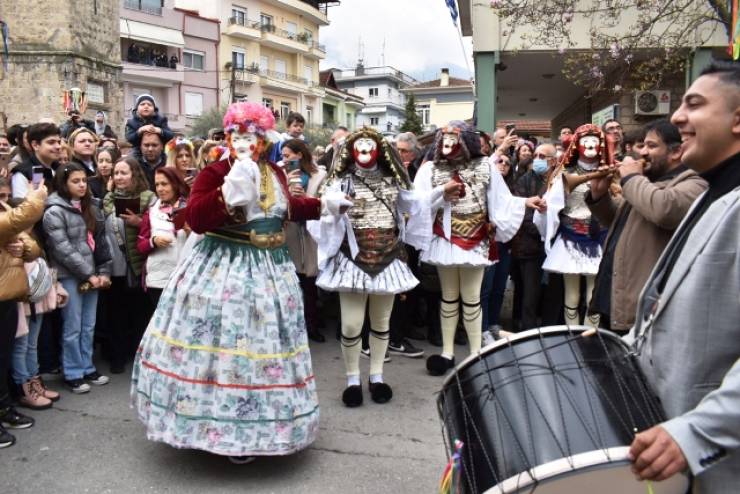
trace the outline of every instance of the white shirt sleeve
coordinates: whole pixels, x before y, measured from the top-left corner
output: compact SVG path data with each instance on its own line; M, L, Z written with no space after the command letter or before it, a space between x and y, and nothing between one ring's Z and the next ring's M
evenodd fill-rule
M12 176L11 181L12 197L15 198L24 199L29 191L29 182L26 178L22 173L13 173Z
M496 240L500 242L508 242L516 233L519 229L523 220L526 211L525 198L513 196L508 188L496 166L490 166L490 181L488 191L488 205L489 219L496 227Z

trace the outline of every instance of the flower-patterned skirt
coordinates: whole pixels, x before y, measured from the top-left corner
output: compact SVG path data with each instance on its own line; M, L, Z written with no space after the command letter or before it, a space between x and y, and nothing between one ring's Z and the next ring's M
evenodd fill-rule
M304 321L302 296L294 266L285 247L268 250L206 236L170 278L137 352L132 379L132 405L146 426L148 439L163 442L175 447L199 449L222 455L244 456L289 454L304 448L314 441L318 431L319 409Z

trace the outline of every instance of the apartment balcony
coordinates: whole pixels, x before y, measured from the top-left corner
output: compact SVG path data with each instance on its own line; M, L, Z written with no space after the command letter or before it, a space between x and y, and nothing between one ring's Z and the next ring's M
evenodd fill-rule
M337 5L341 2L335 1L292 0L262 0L266 3L284 9L302 16L310 21L321 26L327 26L329 22L326 11L326 5Z
M259 82L259 70L254 67L243 67L241 68L237 67L234 74L237 85L249 86Z
M326 59L326 46L313 41L310 41L308 54L307 52L305 56L316 59Z
M135 82L157 87L170 87L176 83L183 83L185 73L183 65L178 63L174 69L169 67L162 67L154 65L134 63L123 60L123 80L129 82Z
M229 18L225 33L227 35L254 41L262 39L262 33L260 21L253 21L245 19L241 19L234 17Z
M304 93L308 91L311 85L305 78L294 75L271 70L259 69L259 75L261 79L261 85L264 87Z
M300 54L308 54L311 41L302 33L298 34L276 28L273 24L261 24L262 36L262 45L286 52Z

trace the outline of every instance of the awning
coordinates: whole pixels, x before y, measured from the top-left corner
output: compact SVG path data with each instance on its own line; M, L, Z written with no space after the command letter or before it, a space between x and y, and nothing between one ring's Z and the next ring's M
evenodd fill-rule
M144 42L183 48L185 44L184 38L182 32L174 29L158 26L121 18L120 21L120 34L121 38L128 38Z
M379 107L375 106L373 107L366 107L361 110L362 115L363 114L382 114L387 112L387 106L383 106Z

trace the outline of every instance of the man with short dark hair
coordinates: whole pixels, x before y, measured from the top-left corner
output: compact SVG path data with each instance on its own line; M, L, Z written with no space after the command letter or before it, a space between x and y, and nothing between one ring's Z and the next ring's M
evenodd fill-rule
M150 186L150 189L154 190L154 177L156 169L165 166L166 162L166 156L164 152L164 142L161 134L150 132L145 132L142 137L141 141L139 157L139 162L146 176Z
M28 138L32 151L27 159L13 169L11 179L13 198L25 198L31 188L34 172L34 168L42 174L46 187L51 192L53 188L54 171L58 165L57 161L60 157L61 147L60 129L53 123L37 123L28 128Z
M559 141L562 146L565 147L565 146L564 142L569 140L572 137L573 133L573 128L569 126L565 125L566 126L561 126L559 132Z
M624 142L624 134L622 126L617 120L612 118L605 121L602 127L605 133L613 138L616 145L616 156L619 160L623 157L624 149L623 150Z
M682 139L683 163L703 177L709 184L707 191L695 202L667 246L645 286L637 306L637 322L629 336L646 379L656 393L668 420L637 435L629 450L634 472L640 479L663 480L688 469L692 475L693 494L736 493L740 482L740 259L740 62L715 62L702 72L685 93L681 107L672 115L671 122L678 127ZM643 255L640 247L633 255Z
M11 149L10 143L6 134L2 133L0 133L0 154L6 154L10 152L10 147Z
M707 187L707 183L693 171L681 164L681 137L677 128L665 118L648 124L644 129L645 139L638 160L626 156L619 170L623 195L613 198L609 192L612 176L591 180L591 189L586 198L586 203L601 224L610 226L596 280L590 308L590 312L600 314L601 327L625 334L634 324L637 301L641 289L670 238L694 201ZM634 248L639 245L640 256L634 255Z
M95 126L94 122L82 118L82 117L79 111L74 109L68 111L69 120L65 121L60 128L60 136L66 139L77 129L83 127L87 128L95 132Z

